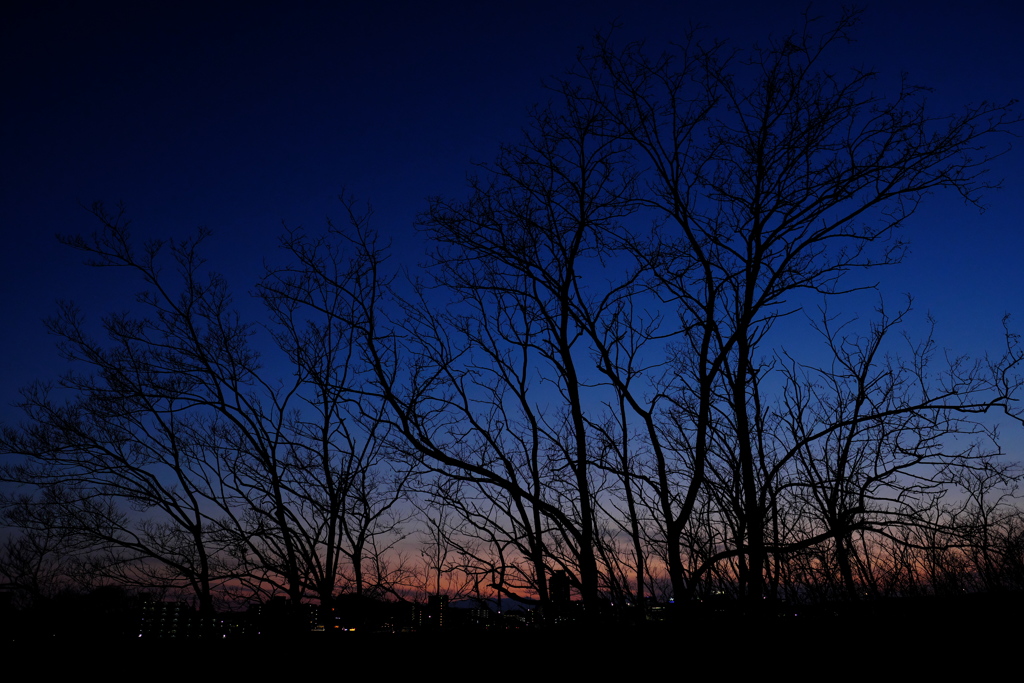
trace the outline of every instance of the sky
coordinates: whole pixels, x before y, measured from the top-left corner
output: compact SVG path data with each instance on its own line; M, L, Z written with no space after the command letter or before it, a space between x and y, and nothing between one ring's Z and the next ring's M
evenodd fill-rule
M0 148L3 162L0 192L2 344L0 421L17 421L9 408L21 387L36 379L55 379L65 369L42 323L61 299L75 300L92 316L127 306L132 290L117 273L87 268L54 234L90 233L99 226L83 207L95 201L124 202L139 238L183 238L201 225L213 230L208 256L244 299L268 260L273 263L282 223L314 230L343 213L336 197L344 191L375 207L374 226L394 244L400 260L412 264L423 254L413 223L430 195L460 196L473 163L491 160L502 142L516 142L531 106L549 101L543 82L571 66L578 48L617 22L616 40L644 39L658 47L695 25L740 47L782 35L800 24L806 1L633 2L547 0L542 2L391 2L199 3L15 2L0 23ZM976 355L999 345L1002 315L1010 313L1024 332L1024 191L1024 149L1013 149L992 164L992 179L1004 178L1003 190L986 194L984 214L952 196L933 197L904 229L912 250L901 266L872 274L888 302L913 293L918 325L929 312L937 319L940 345ZM928 103L938 111L959 111L964 104L1024 97L1024 54L1018 38L1024 10L1017 2L942 3L904 0L868 3L854 43L836 53L837 63L881 70L880 88L906 71L913 82L934 88ZM810 11L835 18L840 3L818 2Z

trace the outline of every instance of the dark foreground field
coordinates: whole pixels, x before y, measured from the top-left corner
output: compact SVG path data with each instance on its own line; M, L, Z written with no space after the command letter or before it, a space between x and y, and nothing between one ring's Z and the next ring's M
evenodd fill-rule
M1022 596L1014 594L939 601L928 600L879 603L853 611L753 618L727 614L696 614L681 625L655 624L622 629L610 624L509 631L470 632L454 630L429 633L306 634L299 636L212 641L83 638L79 640L12 638L0 648L9 667L58 673L118 672L123 676L187 676L245 678L288 673L342 678L426 676L543 680L564 676L672 676L705 678L715 674L774 674L880 676L886 680L900 674L967 666L982 677L1008 666L1018 669L1024 611Z

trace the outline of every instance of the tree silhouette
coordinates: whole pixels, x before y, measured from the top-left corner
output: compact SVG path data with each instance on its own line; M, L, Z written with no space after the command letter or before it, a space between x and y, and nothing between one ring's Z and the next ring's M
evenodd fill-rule
M445 592L446 584L549 604L573 588L593 615L610 599L642 605L658 592L682 600L727 591L757 610L771 597L836 599L969 584L972 571L987 588L1020 581L1020 519L1004 503L1019 474L1000 463L996 436L984 415L1000 411L1019 422L1022 350L1008 328L1003 352L978 359L940 355L931 336L900 349L895 342L910 308L863 321L831 314L844 295L870 287L856 273L902 260L901 228L931 193L948 190L977 206L998 140L1021 122L1008 105L985 103L949 115L930 111L925 90L903 82L889 96L880 92L874 71L833 69L828 62L857 22L850 12L829 27L808 19L800 30L748 50L693 36L660 55L639 42L619 48L603 35L551 89L553 102L534 110L522 139L477 168L463 197L430 199L418 225L429 251L424 267L407 281L390 269L388 249L350 198L343 198L348 222L317 235L294 229L281 239L286 265L268 270L255 288L269 315L261 327L235 311L225 279L205 268L200 249L206 233L179 242L134 244L123 217L95 207L100 233L64 240L100 265L130 270L146 284L134 312L104 318L105 341L91 340L80 312L69 304L51 324L67 358L86 370L63 379L66 402L41 385L25 393L26 424L3 431L2 450L25 457L2 468L3 479L37 488L40 514L25 527L58 519L85 549L100 549L141 580L191 586L207 611L217 583L238 578L255 592L330 602L341 588L400 596L413 570L387 558L407 534L427 534L431 592ZM782 327L816 306L823 312L807 326L825 357L783 345ZM283 360L283 376L273 376L257 349ZM33 510L31 495L7 505ZM951 503L949 491L964 492L966 503Z
M648 323L617 323L622 330L598 344L604 372L645 424L660 528L664 534L669 571L677 595L687 593L679 538L694 515L713 469L725 478L734 513L733 545L739 553L739 582L752 601L762 597L769 552L767 505L786 460L771 452L762 386L774 363L768 344L774 323L795 309L789 302L803 291L833 298L858 286L847 284L851 271L899 262L904 246L896 232L930 192L949 188L974 204L989 184L982 179L986 163L998 152L985 152L984 141L1018 123L1007 107L985 103L953 115L933 115L925 106L923 90L906 84L890 99L871 91L875 73L853 70L844 76L823 66L829 49L846 38L857 17L850 13L817 37L813 20L785 38L745 52L691 40L672 51L654 57L639 43L617 51L606 38L581 57L579 69L561 83L561 92L574 112L596 112L607 138L628 144L637 172L636 214L652 218L655 227L650 238L637 235L628 243L657 299L675 308L675 319L652 329ZM675 335L670 374L652 391L650 383L629 387L637 369L615 359L635 357L633 348L668 334ZM1007 405L1005 386L994 389L986 406ZM1019 362L1015 355L993 370L989 382Z
M64 403L43 385L28 389L22 404L28 419L20 429L4 429L2 448L27 460L3 467L3 479L35 487L41 509L59 507L58 519L86 543L108 551L117 566L128 567L143 582L191 585L204 612L212 610L214 585L237 578L262 591L283 589L296 604L310 591L328 603L336 591L340 558L349 558L358 592L367 547L387 548L371 540L394 531L402 516L394 514L409 472L393 471L371 408L338 389L355 372L342 329L310 326L289 316L293 310L266 279L262 292L271 310L275 341L295 370L289 379L267 378L251 339L257 330L234 309L225 279L206 269L200 247L208 233L175 243L152 242L139 249L130 236L128 220L97 205L93 209L103 228L90 237L69 237L63 241L86 253L94 266L121 268L140 276L148 289L138 296L137 312L107 316L102 324L107 340L92 340L80 311L69 303L50 324L66 357L85 371L67 374L60 384L72 397Z
M843 75L823 67L830 49L847 38L857 16L849 14L817 36L813 20L784 39L744 52L692 40L656 57L639 43L618 50L604 37L555 88L559 103L537 112L522 144L505 147L494 164L480 166L465 201L434 199L421 221L426 235L436 246L429 291L449 291L451 301L409 304L392 363L404 354L415 371L403 376L391 365L377 377L414 451L438 472L503 492L535 510L534 525L523 524L540 594L547 566L572 569L584 600L594 602L618 552L604 552L601 529L616 523L630 536L639 579L647 552L664 558L676 597L692 595L698 578L728 560L741 593L755 605L767 593L773 555L831 542L850 589L849 535L866 523L864 496L884 498L895 487L900 506L929 505L924 492L939 490L949 468L970 467L977 451L945 452L937 444L966 427L956 416L1009 407L1018 387L1019 348L973 370L957 363L912 396L906 385L864 385L900 371L872 360L885 320L860 349L838 348L834 381L861 384L862 394L848 399L849 386L834 385L835 395L814 395L802 415L785 414L766 389L780 374L770 336L779 319L794 312L793 298L828 300L858 288L850 273L900 261L905 246L897 231L929 193L948 188L975 205L985 188L984 167L1001 150L985 151L985 143L1019 123L1008 106L984 104L950 116L929 113L922 89L905 84L890 98L872 92L875 73L855 70ZM833 470L810 487L826 525L806 522L810 504L792 498L800 487L788 478L799 460ZM782 532L780 510L788 506L805 518ZM855 461L872 449L874 473L866 479ZM905 361L923 373L927 347ZM684 538L704 538L702 550L683 547ZM639 524L641 501L654 526ZM797 425L811 410L822 423ZM610 520L597 514L620 503ZM928 478L926 483L902 483L907 476Z

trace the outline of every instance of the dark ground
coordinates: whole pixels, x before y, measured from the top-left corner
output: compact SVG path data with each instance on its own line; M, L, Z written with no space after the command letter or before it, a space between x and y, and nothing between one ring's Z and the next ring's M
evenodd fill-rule
M256 677L287 671L343 678L414 676L433 680L430 670L445 678L468 675L533 680L567 676L641 675L657 678L688 672L704 679L709 673L799 674L799 678L880 676L887 680L897 675L968 668L983 679L1013 670L1010 680L1019 674L1024 596L1017 593L941 600L929 599L882 602L800 616L752 618L726 614L695 614L683 625L654 624L625 629L610 624L514 631L377 634L339 634L313 633L291 638L278 637L247 640L201 641L121 639L44 640L15 638L0 647L0 655L8 662L43 668L54 673L141 672L226 677Z

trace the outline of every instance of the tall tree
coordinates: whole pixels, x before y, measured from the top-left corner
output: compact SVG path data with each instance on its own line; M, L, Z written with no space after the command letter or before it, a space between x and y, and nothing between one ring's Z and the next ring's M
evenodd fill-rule
M794 310L791 301L803 291L832 297L850 289L849 272L900 261L904 245L897 231L929 193L946 188L975 204L989 184L982 179L986 164L999 151L985 152L985 143L1019 122L1007 106L984 103L951 115L930 113L922 89L905 84L890 98L873 91L875 72L852 70L844 74L825 68L829 48L847 39L857 15L849 14L816 36L817 23L809 20L802 30L745 52L691 40L669 52L653 57L641 43L617 51L606 38L581 57L579 69L561 86L579 110L602 112L608 138L627 143L642 170L638 210L655 217L653 238L634 241L636 254L650 275L650 287L678 311L675 371L660 393L669 436L682 445L683 466L670 464L661 427L649 421L660 522L667 535L669 569L677 595L687 592L677 539L692 516L713 461L724 459L736 486L739 537L733 540L742 557L744 594L756 601L765 591L768 477L780 469L765 446L758 388L772 370L770 336L774 322ZM623 374L606 353L608 376L625 391L638 415L649 416L653 408L619 378ZM671 471L683 472L683 481L672 481Z
M580 107L563 112L538 111L523 143L505 148L493 165L481 168L466 201L434 199L421 220L426 235L436 246L432 265L434 282L453 296L447 313L432 318L447 330L443 343L452 351L435 370L458 392L458 415L445 413L470 428L460 446L468 446L476 452L439 461L453 476L478 476L519 500L517 506L529 505L540 518L520 514L519 519L537 537L532 546L539 587L543 582L542 559L553 550L544 538L544 527L556 529L584 602L596 602L599 592L597 493L594 482L597 432L593 426L604 422L602 406L593 404L591 348L580 320L599 317L623 283L613 281L606 292L595 277L602 261L618 251L619 219L628 213L632 181L620 141L601 136L601 114ZM435 433L433 451L450 450L457 445ZM466 467L466 462L484 468L478 473ZM439 339L437 326L427 338ZM431 349L423 355L438 357Z
M271 315L270 336L261 341L264 354L282 352L291 376L276 379L267 371L254 342L257 326L241 319L224 278L207 269L200 250L207 232L179 242L152 242L140 249L132 238L123 211L111 215L98 204L93 209L103 228L90 237L69 237L63 241L87 254L92 265L125 269L140 278L147 289L138 296L135 311L104 318L104 340L90 338L84 317L70 304L49 325L62 341L63 354L82 370L65 375L60 387L70 393L66 402L40 386L25 392L26 423L3 431L2 449L28 458L3 467L3 478L34 487L63 506L61 519L75 521L77 532L142 570L160 564L194 587L203 610L211 610L215 583L241 577L257 590L283 590L295 604L311 593L327 604L336 592L342 556L350 560L358 591L367 547L385 548L390 544L374 541L393 532L402 515L395 513L409 472L392 469L379 412L345 389L358 372L349 331L335 323L319 326L299 314L288 294L286 273L270 274L260 289Z
M401 510L414 469L399 462L390 446L383 402L361 388L370 381L369 368L360 354L359 328L354 325L361 303L350 296L361 274L361 264L348 262L325 238L312 238L300 231L289 231L282 239L281 248L295 259L291 265L270 270L257 287L270 313L270 323L277 346L286 353L298 381L294 411L287 424L289 461L287 479L297 513L292 523L303 542L307 571L322 602L329 602L335 591L343 557L350 567L354 592L361 595L365 589L364 566L371 548L389 548L394 539L379 545L373 540L396 535L409 514Z
M234 399L244 402L240 389L253 369L255 357L246 344L250 329L231 312L226 284L216 274L204 279L198 249L203 236L169 245L152 243L139 253L130 241L124 213L109 214L99 205L92 208L104 229L90 238L67 238L63 241L90 254L93 265L126 267L140 273L150 289L137 298L146 315L114 314L103 319L104 342L91 337L82 313L69 303L49 323L65 358L78 366L60 380L60 393L43 384L26 389L21 405L27 419L20 429L5 428L0 446L4 452L27 457L3 467L3 479L36 487L40 502L59 508L58 518L68 531L123 560L161 564L193 587L202 610L211 611L213 584L232 576L222 534L224 464L207 431L218 408ZM182 280L179 290L170 289L158 263L165 246Z

